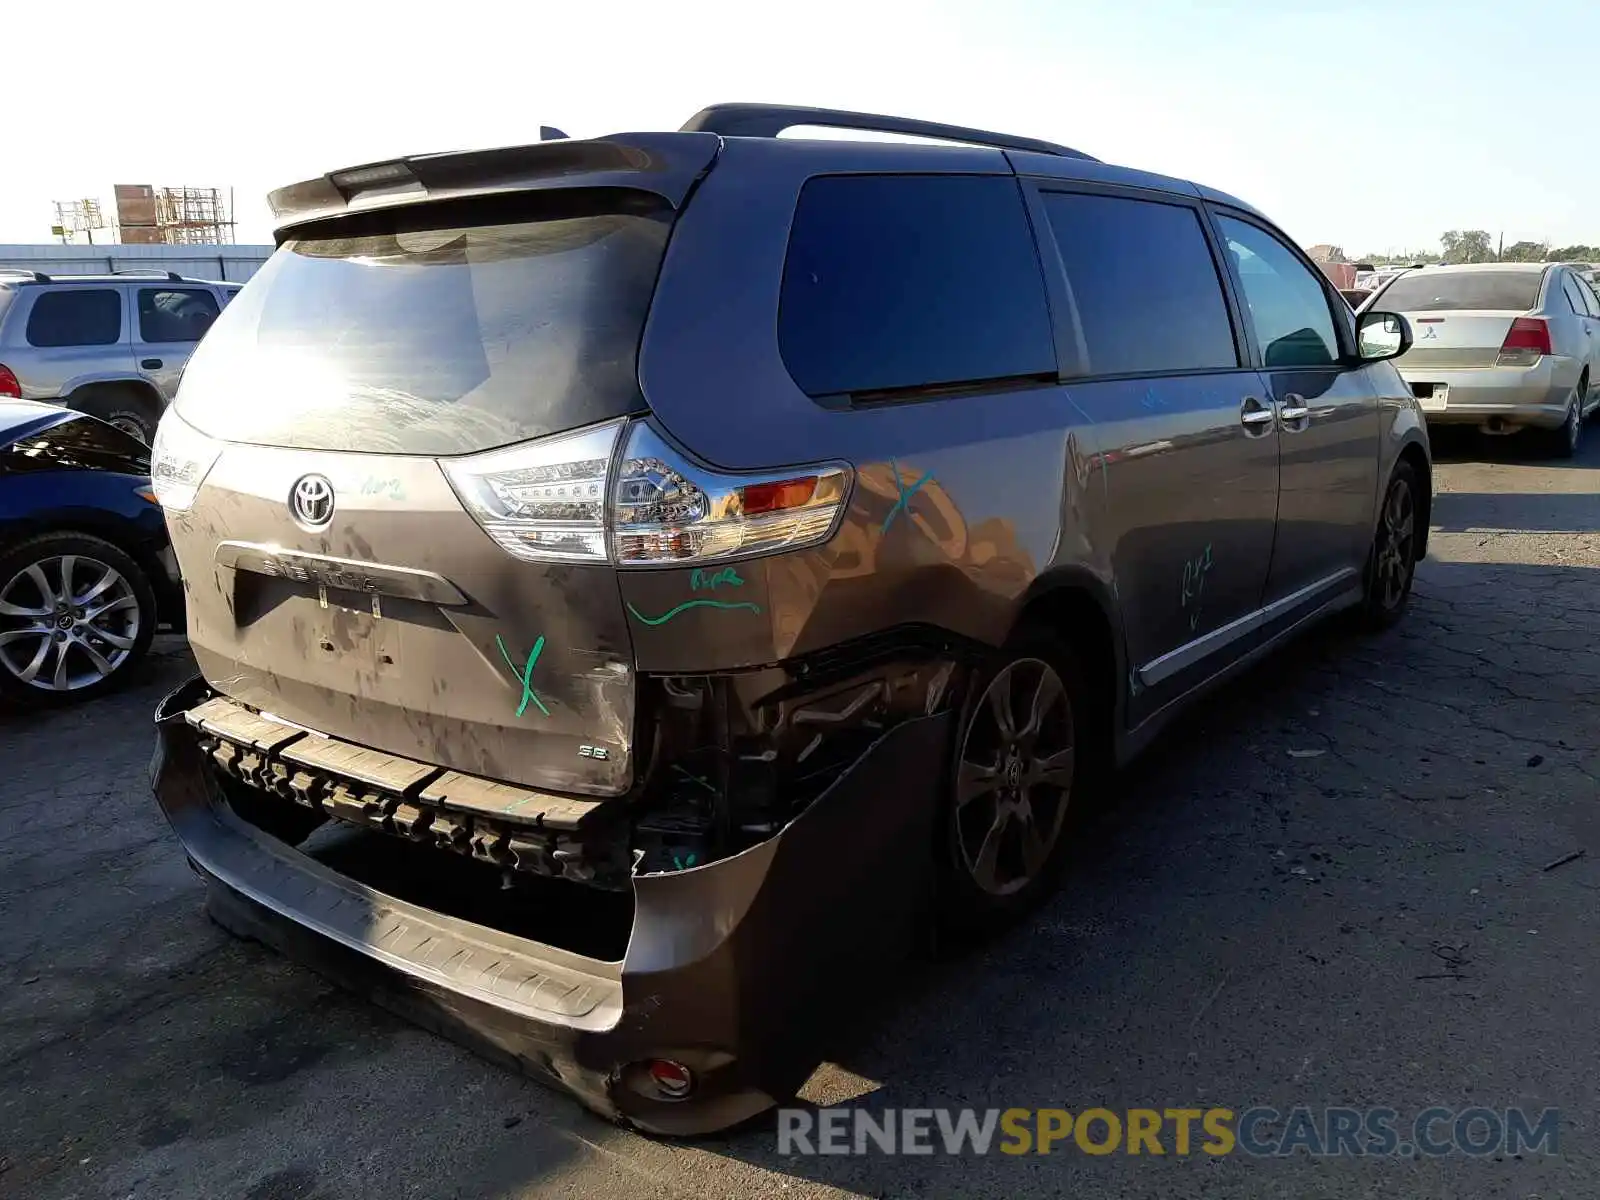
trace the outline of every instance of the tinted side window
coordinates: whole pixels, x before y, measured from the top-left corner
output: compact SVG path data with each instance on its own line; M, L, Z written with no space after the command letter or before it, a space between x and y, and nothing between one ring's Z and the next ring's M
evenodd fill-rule
M167 289L141 288L138 292L138 314L141 341L156 343L196 342L205 334L220 310L212 293L203 289Z
M135 475L148 474L150 464L148 448L119 430L88 416L75 416L14 443L6 451L0 451L0 473L20 473L30 471L103 470Z
M1577 281L1577 285L1585 306L1585 310L1589 316L1600 316L1600 297L1588 281L1580 277Z
M837 176L813 178L802 189L792 228L780 299L779 342L785 364L802 389L814 396L883 391L1034 375L1055 377L1056 365L1044 284L1018 184L1014 178L958 176Z
M31 345L39 347L87 346L116 344L121 334L122 300L117 290L73 287L44 292L36 297L26 326L26 338Z
M1137 374L1239 367L1238 358L1221 282L1196 210L1178 205L1090 194L1044 193L1044 204L1075 299L1088 354L1087 373L1096 375Z
M1575 314L1582 316L1589 315L1589 309L1584 300L1581 286L1573 276L1563 276L1562 283L1567 303Z
M1320 279L1278 239L1255 226L1223 216L1220 225L1239 274L1249 314L1266 368L1325 366L1337 362L1340 356L1331 310Z

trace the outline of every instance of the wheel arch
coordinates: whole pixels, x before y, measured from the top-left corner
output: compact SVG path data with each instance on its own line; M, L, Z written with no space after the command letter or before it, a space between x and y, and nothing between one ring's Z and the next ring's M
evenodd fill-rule
M1091 716L1096 720L1096 735L1107 755L1119 757L1125 724L1127 663L1125 641L1113 584L1083 567L1069 566L1054 569L1038 577L1020 599L1012 625L1013 633L1027 626L1041 626L1069 645L1077 656L1095 696L1110 702L1094 706Z
M1419 511L1419 526L1416 558L1419 560L1426 556L1429 531L1431 523L1431 505L1433 494L1433 484L1430 458L1418 439L1412 438L1404 442L1396 459L1397 464L1402 462L1410 465L1418 477L1420 488L1417 499Z
M60 512L35 513L4 522L0 527L0 554L23 541L42 536L91 536L106 541L131 559L143 573L156 599L158 621L172 621L181 610L181 587L176 580L169 580L164 569L137 528L115 514L91 508L81 508Z

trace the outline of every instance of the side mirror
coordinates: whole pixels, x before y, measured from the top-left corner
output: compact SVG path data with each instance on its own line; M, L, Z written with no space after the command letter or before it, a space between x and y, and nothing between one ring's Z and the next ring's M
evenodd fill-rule
M1358 355L1364 362L1377 362L1396 358L1406 353L1413 345L1413 335L1408 321L1401 314L1368 310L1357 315L1357 335Z

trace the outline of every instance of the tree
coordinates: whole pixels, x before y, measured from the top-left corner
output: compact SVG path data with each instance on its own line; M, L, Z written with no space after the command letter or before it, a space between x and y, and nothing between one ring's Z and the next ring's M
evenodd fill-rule
M1600 262L1600 247L1580 244L1574 244L1556 248L1547 252L1546 261L1564 262L1568 261L1589 262Z
M1545 262L1550 250L1549 243L1520 240L1505 248L1500 260L1508 262Z
M1448 231L1441 235L1442 261L1447 264L1486 262L1494 259L1492 236L1485 230L1469 230L1465 231Z

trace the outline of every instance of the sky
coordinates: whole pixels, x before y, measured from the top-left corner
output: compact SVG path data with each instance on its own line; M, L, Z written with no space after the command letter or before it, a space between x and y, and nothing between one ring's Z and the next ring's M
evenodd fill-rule
M1600 6L1588 0L1208 0L927 0L923 3L817 0L781 5L715 0L615 0L565 5L395 0L381 7L330 0L224 0L182 20L175 0L139 8L138 32L118 42L114 30L135 24L126 0L77 0L65 22L59 2L4 0L6 101L36 109L5 120L0 242L49 241L53 200L95 196L111 209L113 183L233 188L240 242L270 241L267 190L334 169L400 155L537 141L541 123L580 137L629 130L672 129L709 102L756 101L846 108L944 121L1065 142L1104 160L1207 183L1254 203L1303 244L1330 242L1357 254L1435 247L1443 230L1481 228L1513 240L1600 243L1600 89L1588 82L1584 54L1600 46Z

